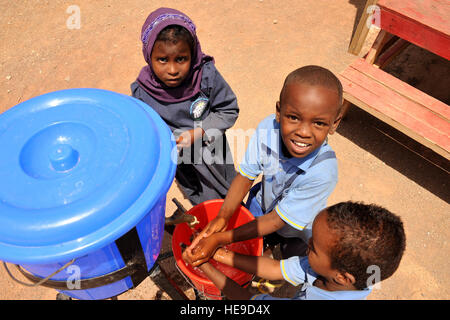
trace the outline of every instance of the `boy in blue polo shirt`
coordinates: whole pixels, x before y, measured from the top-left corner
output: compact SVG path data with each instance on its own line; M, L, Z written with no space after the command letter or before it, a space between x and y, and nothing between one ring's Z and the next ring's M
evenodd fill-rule
M219 213L201 232L187 249L194 266L206 262L219 246L267 235L264 242L280 243L283 259L298 253L301 247L306 250L306 243L311 235L312 223L315 217L326 205L327 200L337 182L337 162L333 151L327 143L327 135L334 133L341 119L340 111L342 102L342 85L336 76L327 69L317 66L306 66L291 72L286 79L280 94L280 99L276 104L276 114L268 117L260 123L247 148L244 159L239 167L239 173L233 180ZM228 221L250 190L247 207L257 218L253 221L233 230L225 231ZM251 189L254 180L262 173L262 182Z
M290 299L303 300L356 300L365 299L371 291L371 287L379 282L388 278L397 270L405 249L406 237L401 219L386 209L376 205L368 205L361 203L348 201L339 203L322 210L315 218L312 229L312 236L309 241L307 258L295 256L280 261L266 257L247 256L220 248L215 253L213 257L216 261L232 266L249 273L271 280L285 280L295 286L303 284L300 290ZM227 277L208 263L198 266L207 276L229 299L238 300L246 299L261 300L286 299L273 297L267 294L255 295ZM185 250L182 257L190 264L190 259Z

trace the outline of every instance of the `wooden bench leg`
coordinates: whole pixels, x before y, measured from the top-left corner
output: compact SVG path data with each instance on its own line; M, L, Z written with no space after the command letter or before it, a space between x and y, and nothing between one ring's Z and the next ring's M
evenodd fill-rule
M365 57L365 60L370 64L374 64L375 61L385 46L393 37L393 35L389 33L384 30L380 30L380 31L371 48L368 52Z
M362 48L370 27L368 27L367 21L370 15L368 11L369 7L375 5L378 0L367 0L364 10L358 24L357 28L349 46L348 52L355 55L359 55Z
M382 53L379 56L374 65L375 65L382 69L387 65L397 56L411 44L405 40L401 39L397 39L397 41L388 48Z

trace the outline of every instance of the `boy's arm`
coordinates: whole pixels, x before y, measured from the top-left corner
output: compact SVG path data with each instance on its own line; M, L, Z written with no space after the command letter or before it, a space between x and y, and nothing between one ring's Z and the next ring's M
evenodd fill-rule
M307 274L313 275L313 278L317 278L317 274L311 268L308 257L293 256L287 259L280 260L282 261L262 256L254 256L244 255L221 248L216 251L213 258L217 261L251 274L255 274L260 277L269 280L285 280L294 286L297 286L308 281L308 277Z
M284 280L281 270L280 265L280 261L268 257L260 256L253 256L241 254L221 248L219 248L214 255L213 259L219 262L236 268L250 274L254 274L262 278L269 280Z
M250 180L239 173L237 173L231 184L224 201L218 213L217 217L223 218L227 221L232 217L234 213L241 204L245 196L250 190L253 184L254 180Z
M223 246L232 243L260 237L274 232L284 226L285 222L279 217L276 211L273 211L268 214L261 216L254 220L237 228L223 232L215 233L206 238L202 238L198 243L195 248L191 250L186 250L193 262L192 265L197 266L207 261L214 253L219 246Z
M208 278L213 282L215 286L225 294L229 299L234 300L249 300L253 295L246 289L242 287L237 283L231 279L226 276L207 262L198 267L203 271Z
M234 213L250 189L254 181L262 171L262 167L260 163L258 137L258 128L251 138L246 150L244 158L239 167L239 172L233 180L217 217L210 222L194 240L187 250L191 251L199 242L203 238L217 232L225 231L228 221Z
M245 177L238 173L231 183L230 187L223 203L216 217L208 223L206 227L199 233L188 248L188 251L191 251L199 242L202 239L209 236L214 233L224 231L226 228L228 221L237 209L241 203L245 196L249 191L254 181Z

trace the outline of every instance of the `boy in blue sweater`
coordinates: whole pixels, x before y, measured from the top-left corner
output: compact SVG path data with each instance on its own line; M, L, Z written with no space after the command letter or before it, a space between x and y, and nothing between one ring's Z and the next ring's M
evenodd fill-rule
M405 247L406 239L402 223L399 217L379 206L352 202L343 202L322 210L315 218L312 229L312 235L308 244L308 253L306 257L295 256L280 261L265 257L247 256L220 248L215 253L213 257L216 261L235 267L249 273L254 274L269 280L285 280L295 286L303 284L300 290L290 299L303 300L354 300L365 299L371 291L371 286L391 276L399 266ZM266 294L254 295L206 262L199 267L228 298L234 300L250 299L255 300L270 300L279 299ZM193 262L186 250L182 256L188 264Z

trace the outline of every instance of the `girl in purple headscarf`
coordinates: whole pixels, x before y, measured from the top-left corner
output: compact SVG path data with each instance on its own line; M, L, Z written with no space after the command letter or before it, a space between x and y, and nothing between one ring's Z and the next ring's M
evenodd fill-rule
M174 134L179 151L179 156L176 177L178 184L193 205L212 199L224 198L231 182L236 174L233 159L224 132L235 123L239 112L236 96L215 67L213 58L203 53L196 35L196 26L184 13L174 9L160 8L150 14L142 27L141 38L143 45L143 54L147 65L143 67L136 81L131 84L132 96L143 101L156 111L168 125Z

